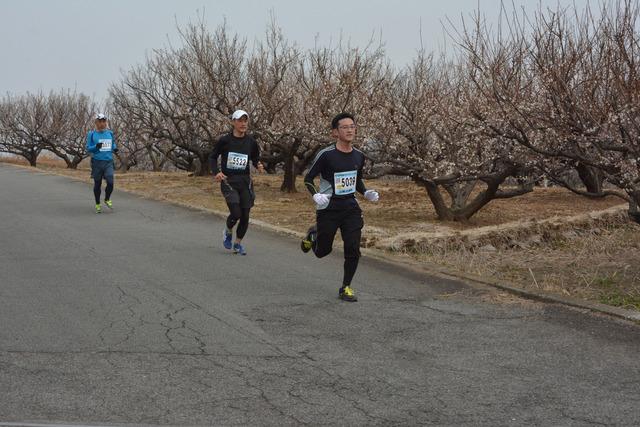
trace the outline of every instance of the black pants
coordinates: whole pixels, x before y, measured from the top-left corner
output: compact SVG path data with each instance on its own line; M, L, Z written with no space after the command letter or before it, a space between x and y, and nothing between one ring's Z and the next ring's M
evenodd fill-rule
M242 239L248 231L250 210L254 204L255 198L255 194L253 190L253 185L250 176L229 176L226 181L221 182L221 190L230 212L226 222L227 228L230 230L238 223L236 234L237 239Z
M230 213L226 221L226 226L230 231L238 222L238 226L236 232L236 237L241 240L245 235L248 229L249 223L250 208L241 208L239 204L228 204L228 206Z
M109 200L113 190L114 184L113 175L109 176L105 176L104 178L106 181L105 196L105 200ZM95 201L96 204L100 204L101 188L102 183L102 179L94 179L94 187L93 189Z
M342 210L321 210L317 211L316 225L316 237L312 247L314 253L319 259L331 253L334 239L337 231L339 228L344 244L344 269L343 286L350 285L356 271L359 259L361 255L360 251L361 231L364 225L363 221L362 212L358 206L353 208Z
M99 160L91 159L91 175L94 181L94 186L93 191L96 204L100 204L101 189L103 177L107 184L105 190L105 200L109 200L114 186L114 169L112 160Z

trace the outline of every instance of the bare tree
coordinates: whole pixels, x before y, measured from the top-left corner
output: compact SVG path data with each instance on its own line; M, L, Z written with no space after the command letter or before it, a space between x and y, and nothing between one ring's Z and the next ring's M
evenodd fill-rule
M516 197L530 191L543 174L579 194L601 197L613 193L628 200L632 212L640 197L638 91L637 4L628 0L602 6L600 13L593 16L588 8L582 14L573 8L537 12L532 19L521 13L503 11L497 30L488 29L479 13L452 33L459 50L446 60L420 53L412 65L396 73L389 64L382 44L373 42L361 49L339 43L337 47L316 46L304 53L288 42L274 21L251 52L244 41L224 24L210 32L201 19L180 29L181 45L157 50L142 65L131 70L110 92L119 130L125 135L127 166L140 164L139 156L159 169L163 158L179 168L207 174L206 158L219 135L228 130L228 116L239 107L251 112L253 130L261 146L268 171L284 170L281 191L296 191L295 182L322 146L330 144L328 123L339 111L355 112L363 147L381 172L406 175L424 188L440 219L466 221L493 199ZM567 178L568 173L580 178L582 186Z
M386 173L408 176L425 189L439 219L443 220L466 221L492 200L519 196L533 190L533 180L528 176L531 172L527 162L526 151L504 138L485 132L484 122L495 112L475 87L468 74L466 64L450 62L421 53L412 65L398 75L391 86L386 107L386 113L389 124L376 139L377 143L368 149L372 155L385 168ZM520 178L515 187L505 186L509 177Z
M156 137L161 132L157 131L161 118L160 112L153 108L153 103L147 103L145 99L140 92L143 85L136 86L138 91L131 89L121 82L110 87L110 95L109 102L111 113L111 124L116 133L119 143L123 148L124 153L119 157L123 167L127 169L135 165L148 165L154 171L160 171L169 160L168 154L174 149L168 140ZM143 83L148 84L148 80Z
M282 111L283 119L287 125L280 134L282 138L272 143L272 150L282 154L284 161L285 178L281 190L286 191L295 191L295 178L307 168L321 148L334 142L330 137L330 121L337 114L346 110L356 115L361 140L367 140L372 131L378 124L380 105L384 92L385 83L390 77L390 70L384 54L383 46L371 44L362 49L341 45L334 49L316 46L299 59L298 64L292 76L290 101Z
M496 46L513 44L515 39L523 46L525 70L532 88L524 103L504 82L507 75L503 73L485 81L477 80L478 86L499 108L501 126L488 126L492 131L529 149L539 157L538 165L552 179L579 194L596 197L613 194L629 200L632 217L639 219L636 213L640 186L638 132L640 121L637 111L640 86L638 82L638 6L630 1L618 1L611 9L604 3L597 17L587 8L583 13L573 10L538 11L530 21L527 17L507 20L510 38L507 42L491 40L488 30L481 28L470 37L465 37L463 44L471 54L475 70L482 76L491 75L497 58L477 46ZM575 167L585 183L585 188L579 188L563 177L568 167ZM618 189L607 189L601 184L605 181L615 185ZM526 29L525 22L530 26L530 35Z
M143 130L141 124L133 119L128 109L118 109L110 107L108 113L110 128L114 131L118 147L117 160L116 165L119 171L126 172L132 168L137 167L144 166L146 161L150 161L150 166L152 170L157 171L161 170L161 165L156 163L155 147ZM166 156L161 155L161 162L167 162Z
M82 93L63 92L57 93L51 93L45 100L48 111L48 124L55 132L40 134L46 149L62 159L70 169L76 169L80 162L87 157L86 147L86 130L91 125L92 117L96 110L95 102Z
M248 63L248 74L250 81L252 104L252 128L257 138L261 143L262 152L261 156L269 171L274 172L277 165L283 164L284 178L281 188L282 191L295 192L295 165L296 155L302 141L292 132L300 115L294 110L297 108L295 95L297 86L295 68L301 56L297 48L288 43L279 27L273 19L268 28L263 42L259 42Z
M180 30L182 46L177 48L171 46L154 52L143 65L130 70L122 81L110 89L110 95L115 109L125 111L131 120L137 121L138 133L149 141L156 141L155 149L160 149L179 169L186 168L201 176L208 173L208 156L215 141L228 128L228 118L232 111L247 100L249 92L246 69L245 42L237 36L230 37L226 24L222 25L213 33L209 32L201 20Z
M48 110L44 95L40 94L28 94L21 96L6 95L0 103L0 150L9 153L21 156L27 160L31 166L36 167L39 155L45 149L47 140L54 137L48 121ZM55 134L60 134L62 130L53 130Z

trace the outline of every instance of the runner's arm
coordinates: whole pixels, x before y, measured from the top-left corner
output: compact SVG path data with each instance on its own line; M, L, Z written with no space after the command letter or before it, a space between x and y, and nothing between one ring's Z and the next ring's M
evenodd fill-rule
M362 178L363 172L363 164L358 170L357 174L356 185L356 191L363 195L367 191L366 187Z
M209 162L212 173L215 177L220 171L218 167L218 158L220 155L221 145L222 143L220 139L214 144L213 151L212 151L209 156Z
M97 153L99 150L93 140L93 131L89 131L87 135L86 148L87 151L91 153Z
M314 180L316 176L320 173L323 157L321 156L315 160L311 168L305 176L304 181L305 186L309 192L313 195L319 193L314 184Z
M254 167L257 169L260 162L259 160L260 156L260 151L259 146L256 140L254 138L253 140L253 145L250 157Z

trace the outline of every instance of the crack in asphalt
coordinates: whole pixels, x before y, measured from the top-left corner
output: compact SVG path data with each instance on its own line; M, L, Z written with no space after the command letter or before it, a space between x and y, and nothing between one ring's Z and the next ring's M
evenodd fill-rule
M583 417L579 417L570 415L563 411L562 416L576 422L581 423L585 423L591 425L608 426L612 424L605 422L597 421Z

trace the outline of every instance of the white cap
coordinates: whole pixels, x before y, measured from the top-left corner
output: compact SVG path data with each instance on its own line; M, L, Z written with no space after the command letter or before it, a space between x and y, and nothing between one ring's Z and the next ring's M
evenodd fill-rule
M106 115L102 113L98 113L97 115L96 113L95 120L105 120L107 119Z
M232 120L237 120L243 117L243 116L247 116L247 118L249 117L247 112L243 110L235 110L231 117Z

